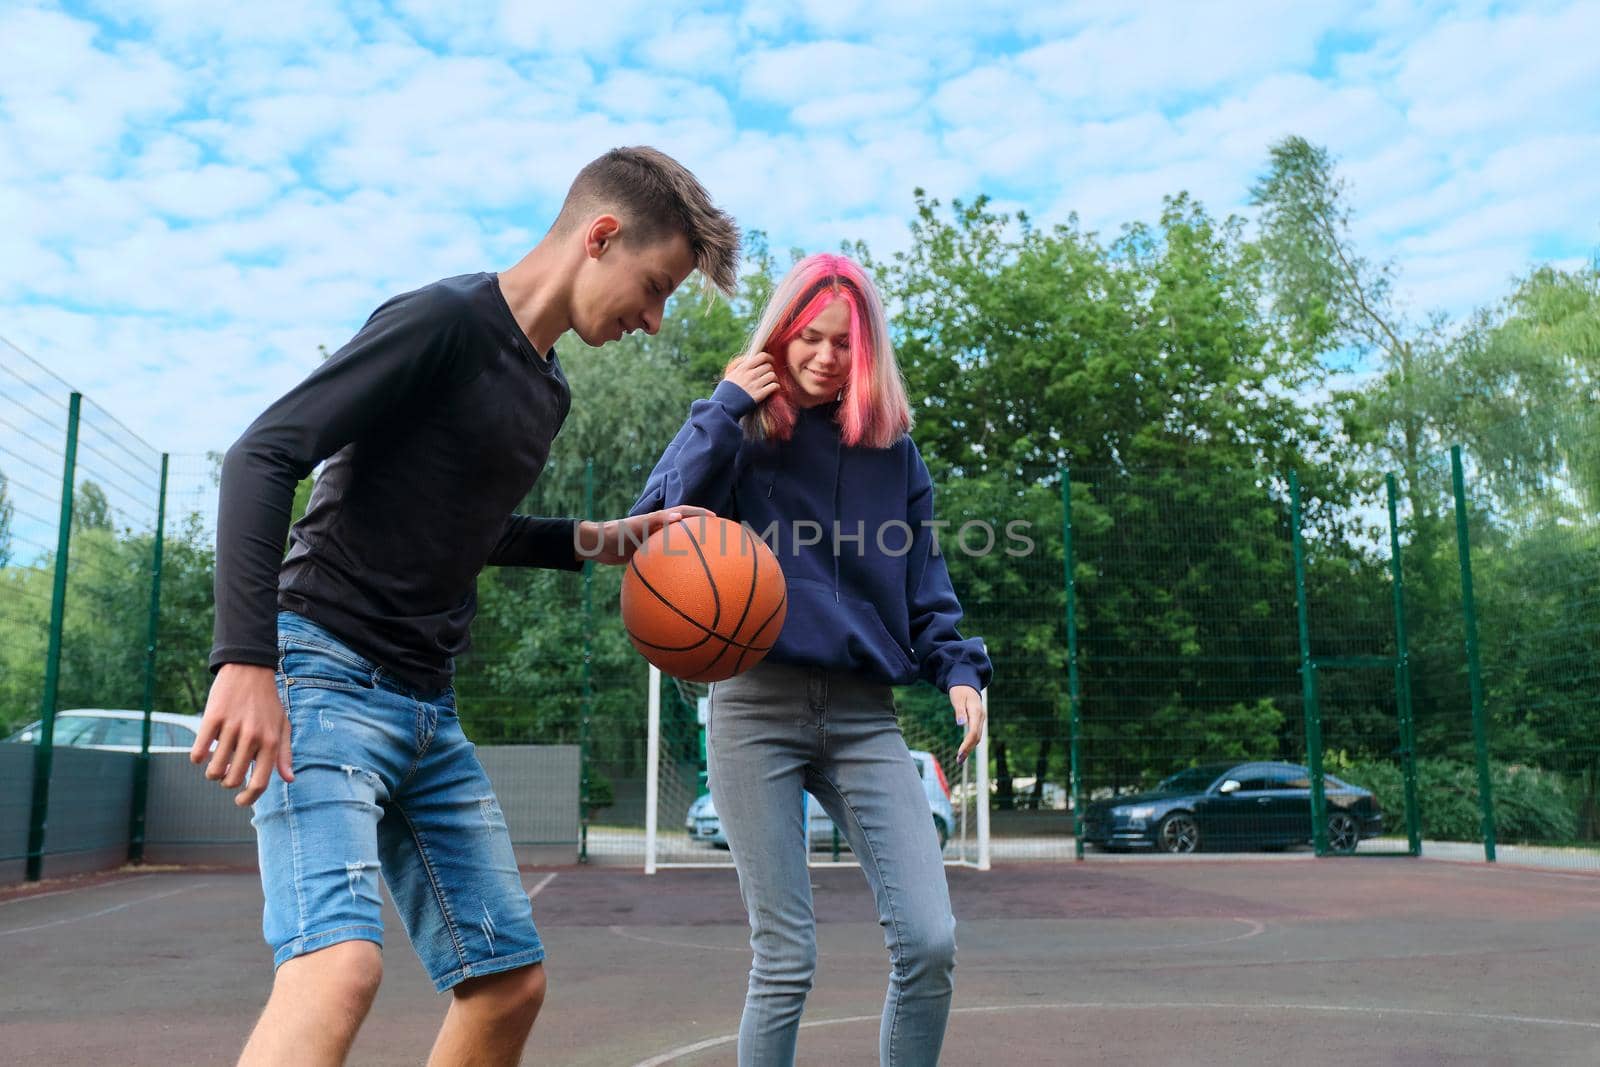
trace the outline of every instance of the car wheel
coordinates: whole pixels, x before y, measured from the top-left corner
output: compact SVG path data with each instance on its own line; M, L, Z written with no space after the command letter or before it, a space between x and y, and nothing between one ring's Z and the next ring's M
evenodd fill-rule
M1359 828L1353 816L1343 812L1336 812L1328 818L1328 845L1331 852L1348 855L1356 851L1360 839Z
M1162 819L1156 830L1156 845L1161 851L1169 853L1193 853L1200 849L1200 829L1194 816L1188 812L1175 812Z
M939 844L942 851L946 847L949 836L949 831L943 820L934 815L933 821L937 832Z

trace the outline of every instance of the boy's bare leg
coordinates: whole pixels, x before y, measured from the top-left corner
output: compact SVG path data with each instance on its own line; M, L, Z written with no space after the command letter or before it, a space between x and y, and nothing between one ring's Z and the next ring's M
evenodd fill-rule
M469 1064L475 1067L514 1067L520 1060L523 1048L543 1002L546 988L546 975L541 963L466 981L453 989L453 999L428 1062L429 1067L456 1067Z
M290 1063L307 1067L338 1067L343 1064L358 1030L371 1007L382 977L381 951L374 942L358 940L342 942L286 962L277 969L271 996L240 1058L239 1067L278 1067Z

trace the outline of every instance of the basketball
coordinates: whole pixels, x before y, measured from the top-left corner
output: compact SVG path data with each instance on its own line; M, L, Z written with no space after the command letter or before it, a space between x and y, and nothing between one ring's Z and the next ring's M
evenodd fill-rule
M710 682L726 680L758 664L770 650L783 626L787 605L786 583L772 550L742 525L719 517L697 516L667 525L655 533L633 554L621 590L621 612L628 635L641 654L668 675L685 681Z

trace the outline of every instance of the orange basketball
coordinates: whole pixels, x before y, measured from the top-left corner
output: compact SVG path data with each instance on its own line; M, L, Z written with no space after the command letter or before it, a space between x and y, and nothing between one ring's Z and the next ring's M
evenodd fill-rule
M754 666L770 651L784 623L787 605L786 585L777 561L769 547L742 525L723 518L695 516L661 528L635 552L622 582L621 607L624 624L635 648L666 674L686 681L707 682L726 680Z

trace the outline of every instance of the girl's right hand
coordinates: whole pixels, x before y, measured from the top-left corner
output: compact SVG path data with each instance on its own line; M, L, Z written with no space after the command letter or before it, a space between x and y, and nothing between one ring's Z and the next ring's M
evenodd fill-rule
M777 372L771 355L763 350L739 359L726 374L726 380L738 385L759 405L779 389Z

